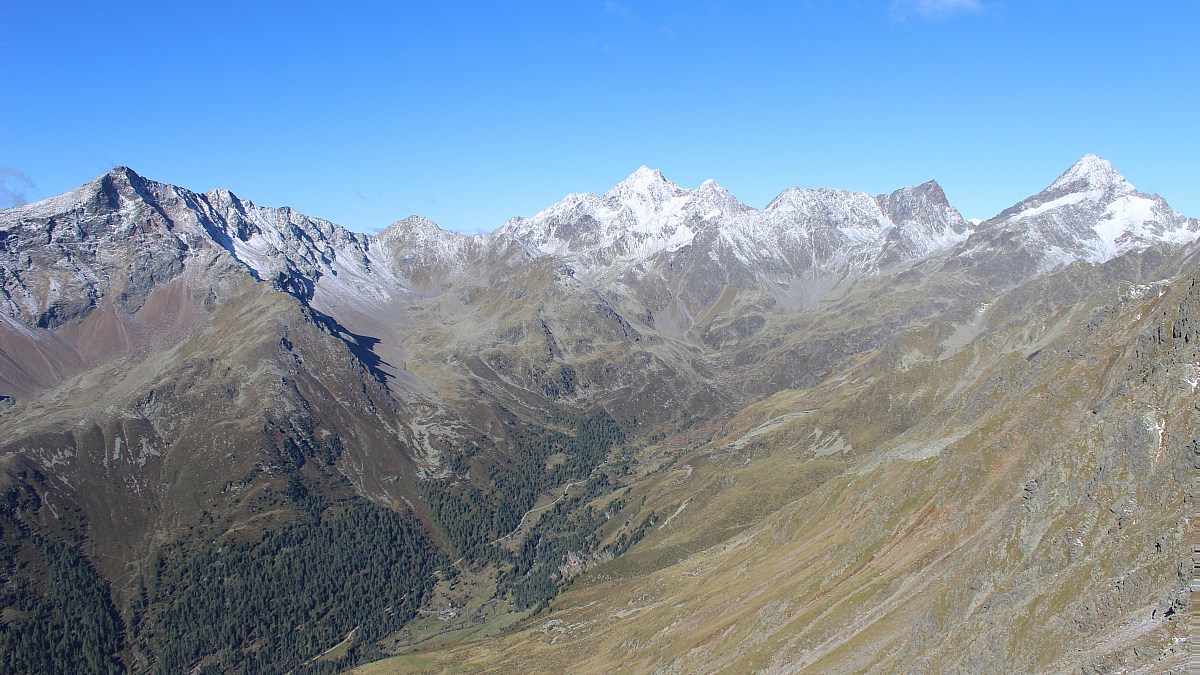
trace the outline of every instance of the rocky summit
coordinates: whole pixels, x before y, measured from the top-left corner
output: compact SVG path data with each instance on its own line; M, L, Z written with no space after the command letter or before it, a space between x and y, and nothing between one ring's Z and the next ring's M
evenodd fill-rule
M223 189L200 194L119 168L52 199L0 211L0 667L5 672L541 672L1185 672L1195 475L1200 435L1200 222L1135 189L1108 161L1088 154L1042 191L975 225L963 219L934 180L883 195L792 187L756 210L711 180L689 190L644 166L603 195L577 194L483 235L459 235L413 215L369 237L286 208L260 207Z

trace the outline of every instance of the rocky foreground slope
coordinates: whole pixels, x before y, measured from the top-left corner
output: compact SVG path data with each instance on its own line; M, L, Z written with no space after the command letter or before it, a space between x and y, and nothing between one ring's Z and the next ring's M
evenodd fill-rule
M0 508L0 640L7 670L33 672L86 661L93 671L333 671L392 653L420 653L373 665L386 670L451 668L463 661L504 670L1044 671L1182 668L1192 467L1198 451L1197 222L1134 188L1104 160L1087 155L1040 193L975 226L964 221L934 181L881 196L790 188L761 210L747 207L711 180L690 191L643 167L604 195L572 195L531 218L515 218L489 235L460 236L414 216L370 237L286 209L261 208L222 190L199 194L117 169L63 196L0 212Z

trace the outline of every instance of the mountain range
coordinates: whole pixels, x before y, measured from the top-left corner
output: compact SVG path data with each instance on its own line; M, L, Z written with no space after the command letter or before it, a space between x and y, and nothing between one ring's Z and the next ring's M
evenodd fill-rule
M1200 379L1200 222L1133 188L1106 160L1087 154L1042 191L979 223L966 222L934 181L882 195L792 187L758 210L710 180L689 191L644 166L603 195L577 194L481 236L449 232L415 215L369 237L289 209L260 207L223 189L200 194L117 168L69 193L0 212L0 477L5 494L0 525L0 637L7 671L34 673L82 663L99 672L337 671L394 654L369 666L386 672L479 666L501 670L762 671L1162 671L1186 664L1186 557Z

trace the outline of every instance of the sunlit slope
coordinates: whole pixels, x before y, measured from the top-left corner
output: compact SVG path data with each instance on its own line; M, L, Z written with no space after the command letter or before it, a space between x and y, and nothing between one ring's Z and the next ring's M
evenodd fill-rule
M782 392L747 408L696 449L678 448L678 459L632 488L629 504L643 507L613 520L612 538L655 515L642 540L620 559L591 568L524 631L373 664L365 672L438 672L443 670L693 672L764 670L768 672L1067 672L1083 667L1159 671L1184 667L1188 510L1193 491L1190 463L1198 447L1197 383L1200 379L1200 270L1191 271L1157 284L1114 283L1085 302L1062 304L1055 278L1027 284L981 309L978 323L914 329L813 390ZM1042 322L1024 322L1024 311L1047 317Z

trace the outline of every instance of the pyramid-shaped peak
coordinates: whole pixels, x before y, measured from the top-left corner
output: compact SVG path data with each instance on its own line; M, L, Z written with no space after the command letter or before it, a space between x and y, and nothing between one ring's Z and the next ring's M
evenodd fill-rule
M131 197L135 196L144 189L147 181L132 169L125 166L117 166L92 181L90 184L102 191L112 189L120 190L124 189L132 191Z
M733 198L733 195L725 188L714 180L710 178L704 181L692 194L702 198L717 198L724 199Z
M1085 153L1072 167L1086 167L1090 170L1097 169L1111 171L1115 170L1112 164L1107 160L1092 153Z
M944 191L941 185L934 179L931 179L919 185L914 187L914 191L926 192L932 194L944 194Z
M82 187L85 191L92 193L111 208L120 208L122 201L134 202L142 200L153 201L155 197L150 193L150 188L154 183L147 180L128 167L119 165Z
M676 192L680 190L679 186L665 178L661 172L643 165L609 191L605 196L621 196L631 194L655 194L667 192Z
M650 182L668 182L659 170L647 167L646 165L642 165L627 178L623 183L636 183L640 184Z
M692 193L694 197L704 201L737 201L735 197L727 190L713 179L707 179L695 190Z
M1109 161L1094 154L1089 153L1084 155L1054 181L1048 189L1052 190L1061 189L1100 188L1129 186L1128 182L1115 168Z
M706 179L698 188L691 192L688 201L689 207L693 209L700 209L710 216L717 214L724 216L731 216L739 213L754 210L740 202L735 196L713 179Z
M104 177L117 180L128 181L141 180L141 176L127 166L117 166L107 172Z

